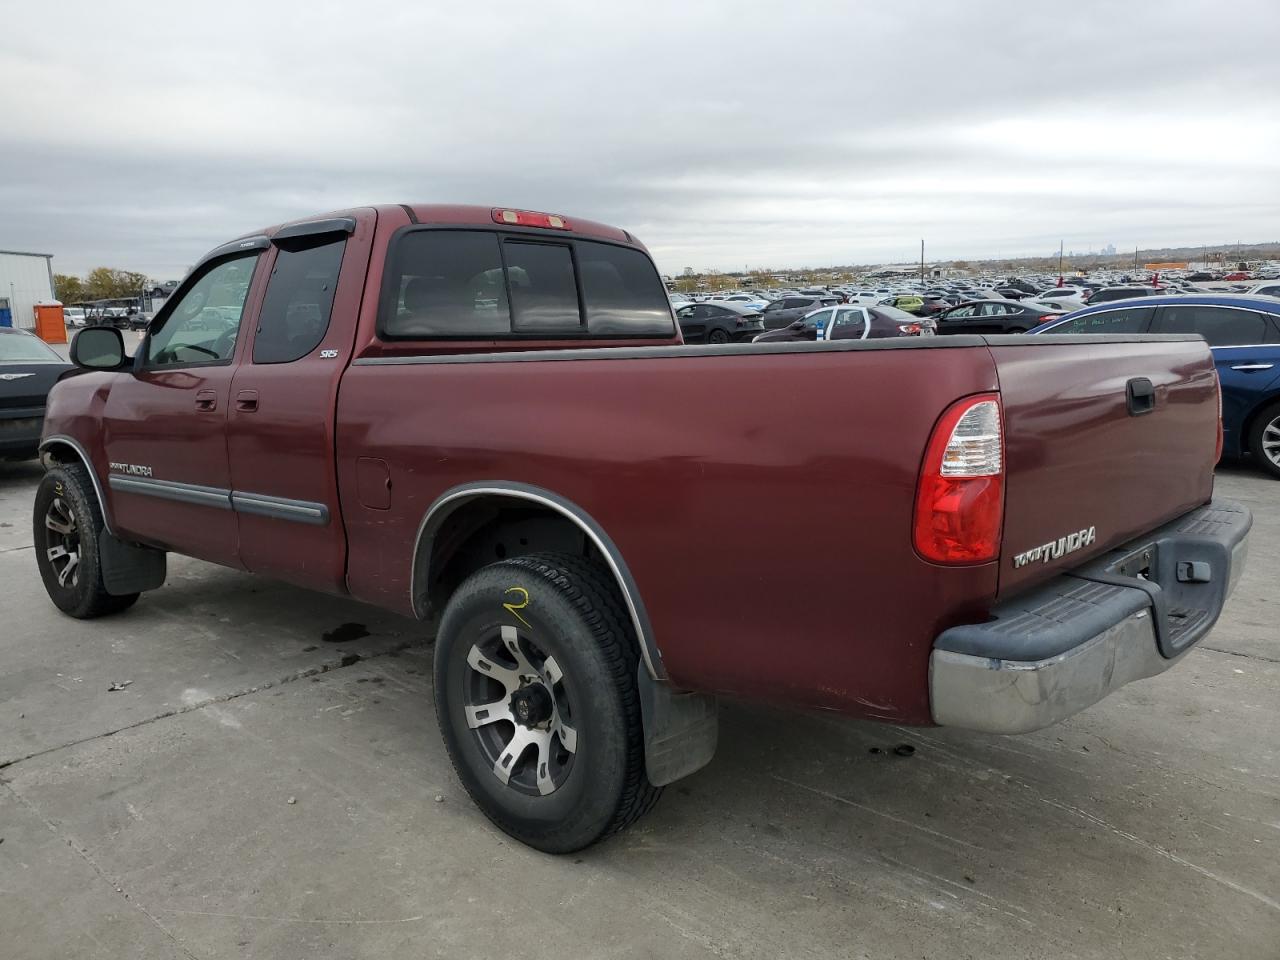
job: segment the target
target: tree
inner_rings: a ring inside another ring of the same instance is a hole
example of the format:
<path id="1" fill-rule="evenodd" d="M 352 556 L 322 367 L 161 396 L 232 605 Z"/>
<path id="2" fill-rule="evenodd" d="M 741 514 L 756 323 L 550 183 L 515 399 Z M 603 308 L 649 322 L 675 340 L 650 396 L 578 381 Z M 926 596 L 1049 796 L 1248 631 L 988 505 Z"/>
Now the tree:
<path id="1" fill-rule="evenodd" d="M 71 275 L 55 274 L 54 279 L 54 290 L 56 298 L 64 304 L 69 304 L 83 301 L 88 299 L 84 282 L 79 278 Z"/>
<path id="2" fill-rule="evenodd" d="M 86 278 L 85 285 L 88 299 L 106 299 L 138 296 L 148 283 L 146 275 L 138 272 L 102 267 L 92 269 Z"/>

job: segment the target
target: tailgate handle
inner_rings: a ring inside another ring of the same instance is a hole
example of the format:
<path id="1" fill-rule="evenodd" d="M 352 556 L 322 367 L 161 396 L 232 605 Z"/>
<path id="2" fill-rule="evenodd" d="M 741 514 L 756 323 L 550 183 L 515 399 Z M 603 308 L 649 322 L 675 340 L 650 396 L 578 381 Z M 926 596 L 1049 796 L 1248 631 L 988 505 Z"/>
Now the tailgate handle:
<path id="1" fill-rule="evenodd" d="M 1141 377 L 1130 379 L 1127 384 L 1127 404 L 1129 416 L 1139 416 L 1151 412 L 1155 406 L 1155 389 L 1149 378 Z"/>

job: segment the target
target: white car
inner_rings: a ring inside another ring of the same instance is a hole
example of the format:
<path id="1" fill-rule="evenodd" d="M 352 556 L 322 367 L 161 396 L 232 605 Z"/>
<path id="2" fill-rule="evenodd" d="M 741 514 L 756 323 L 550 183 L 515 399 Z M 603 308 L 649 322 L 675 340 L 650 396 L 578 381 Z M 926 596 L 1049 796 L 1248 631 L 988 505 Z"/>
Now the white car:
<path id="1" fill-rule="evenodd" d="M 64 307 L 63 312 L 66 325 L 77 327 L 82 327 L 86 325 L 86 317 L 84 308 L 80 307 Z"/>
<path id="2" fill-rule="evenodd" d="M 1261 295 L 1280 298 L 1280 281 L 1273 280 L 1259 283 L 1249 289 L 1248 293 L 1252 295 Z"/>

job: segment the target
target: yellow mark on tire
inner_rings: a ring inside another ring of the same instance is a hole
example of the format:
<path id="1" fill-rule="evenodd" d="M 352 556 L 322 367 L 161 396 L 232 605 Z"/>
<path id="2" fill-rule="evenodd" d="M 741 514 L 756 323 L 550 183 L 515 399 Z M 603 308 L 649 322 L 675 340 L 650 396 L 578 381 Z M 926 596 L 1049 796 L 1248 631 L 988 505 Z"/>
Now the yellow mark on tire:
<path id="1" fill-rule="evenodd" d="M 525 588 L 517 586 L 513 586 L 504 591 L 504 596 L 514 593 L 519 595 L 522 599 L 519 603 L 508 602 L 503 604 L 504 608 L 518 620 L 527 628 L 532 629 L 531 626 L 519 612 L 528 606 L 530 601 L 529 593 Z"/>
<path id="2" fill-rule="evenodd" d="M 61 482 L 55 482 L 55 494 L 60 497 L 64 495 L 63 486 Z"/>

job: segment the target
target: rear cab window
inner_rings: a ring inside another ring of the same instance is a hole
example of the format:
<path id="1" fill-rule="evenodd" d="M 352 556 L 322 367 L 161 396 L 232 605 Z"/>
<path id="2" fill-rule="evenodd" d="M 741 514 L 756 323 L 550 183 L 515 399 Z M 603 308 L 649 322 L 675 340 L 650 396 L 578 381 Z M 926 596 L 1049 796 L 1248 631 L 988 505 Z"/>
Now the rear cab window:
<path id="1" fill-rule="evenodd" d="M 672 309 L 662 281 L 648 256 L 634 248 L 600 241 L 476 230 L 409 229 L 394 239 L 386 268 L 379 314 L 379 335 L 386 339 L 614 338 L 664 338 L 674 336 Z"/>

